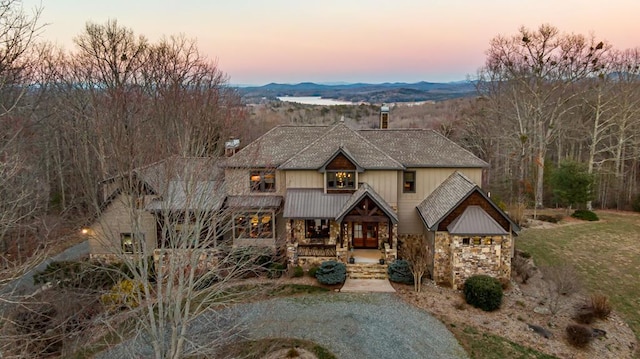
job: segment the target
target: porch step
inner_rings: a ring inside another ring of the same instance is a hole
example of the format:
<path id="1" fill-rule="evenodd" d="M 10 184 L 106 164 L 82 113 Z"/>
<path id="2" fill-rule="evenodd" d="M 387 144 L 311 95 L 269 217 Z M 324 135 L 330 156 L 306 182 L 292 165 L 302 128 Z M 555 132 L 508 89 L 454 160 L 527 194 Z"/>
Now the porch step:
<path id="1" fill-rule="evenodd" d="M 358 263 L 354 264 L 347 264 L 347 277 L 350 279 L 388 279 L 387 271 L 388 267 L 387 264 L 369 263 Z"/>

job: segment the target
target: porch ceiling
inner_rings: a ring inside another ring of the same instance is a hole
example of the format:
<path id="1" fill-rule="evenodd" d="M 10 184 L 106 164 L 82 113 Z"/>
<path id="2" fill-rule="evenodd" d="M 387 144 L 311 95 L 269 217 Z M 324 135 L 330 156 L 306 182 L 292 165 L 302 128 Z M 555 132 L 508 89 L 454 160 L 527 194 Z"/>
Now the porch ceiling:
<path id="1" fill-rule="evenodd" d="M 351 194 L 325 194 L 322 189 L 288 189 L 286 195 L 283 217 L 297 219 L 335 219 L 341 209 L 351 196 Z"/>

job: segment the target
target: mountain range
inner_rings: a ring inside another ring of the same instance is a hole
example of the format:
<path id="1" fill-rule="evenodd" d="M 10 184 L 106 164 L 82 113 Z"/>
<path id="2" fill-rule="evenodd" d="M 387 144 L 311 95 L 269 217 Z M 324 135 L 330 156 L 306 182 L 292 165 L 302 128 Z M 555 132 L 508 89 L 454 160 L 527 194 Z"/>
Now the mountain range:
<path id="1" fill-rule="evenodd" d="M 235 87 L 246 103 L 257 103 L 267 100 L 275 100 L 279 97 L 286 96 L 318 96 L 325 98 L 354 102 L 379 103 L 429 101 L 435 101 L 461 97 L 474 96 L 476 92 L 474 83 L 469 81 L 442 83 L 423 82 L 409 83 L 400 82 L 375 84 L 365 83 L 333 84 L 319 84 L 311 82 L 304 82 L 296 84 L 286 84 L 272 83 L 262 86 Z"/>

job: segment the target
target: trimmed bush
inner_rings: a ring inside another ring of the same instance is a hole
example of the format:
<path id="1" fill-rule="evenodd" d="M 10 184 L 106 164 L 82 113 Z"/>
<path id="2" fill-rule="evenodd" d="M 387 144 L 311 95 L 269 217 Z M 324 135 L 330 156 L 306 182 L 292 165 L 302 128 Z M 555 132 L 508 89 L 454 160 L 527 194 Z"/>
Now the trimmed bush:
<path id="1" fill-rule="evenodd" d="M 576 324 L 571 324 L 566 327 L 567 340 L 570 344 L 575 347 L 582 348 L 589 344 L 593 337 L 593 331 L 588 327 L 584 325 Z"/>
<path id="2" fill-rule="evenodd" d="M 293 277 L 303 277 L 304 275 L 304 269 L 300 266 L 295 266 L 293 269 Z"/>
<path id="3" fill-rule="evenodd" d="M 346 265 L 340 262 L 334 261 L 324 261 L 318 269 L 315 275 L 319 283 L 327 285 L 332 285 L 339 284 L 344 282 L 346 278 Z"/>
<path id="4" fill-rule="evenodd" d="M 492 311 L 498 309 L 501 305 L 503 294 L 503 290 L 500 281 L 495 278 L 485 275 L 476 275 L 467 279 L 464 284 L 464 295 L 467 303 L 485 311 Z"/>
<path id="5" fill-rule="evenodd" d="M 405 260 L 396 260 L 388 265 L 388 271 L 389 279 L 394 282 L 406 284 L 414 284 L 414 278 L 410 268 L 409 262 Z"/>
<path id="6" fill-rule="evenodd" d="M 594 212 L 587 210 L 576 210 L 572 215 L 571 213 L 571 217 L 587 221 L 597 221 L 599 220 L 598 216 Z"/>
<path id="7" fill-rule="evenodd" d="M 313 266 L 309 268 L 308 273 L 309 276 L 315 278 L 316 276 L 316 274 L 319 268 L 318 266 Z"/>

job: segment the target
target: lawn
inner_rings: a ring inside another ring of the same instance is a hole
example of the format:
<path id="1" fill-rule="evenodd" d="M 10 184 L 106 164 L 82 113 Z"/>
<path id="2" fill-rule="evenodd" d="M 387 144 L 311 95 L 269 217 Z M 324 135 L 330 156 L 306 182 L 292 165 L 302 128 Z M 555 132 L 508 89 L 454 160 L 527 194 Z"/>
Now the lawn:
<path id="1" fill-rule="evenodd" d="M 516 248 L 531 253 L 537 265 L 571 264 L 579 271 L 588 293 L 600 292 L 608 295 L 616 311 L 620 313 L 635 333 L 636 337 L 640 339 L 640 262 L 640 214 L 626 212 L 596 211 L 601 221 L 595 222 L 571 222 L 567 225 L 546 229 L 525 229 L 516 240 Z"/>

